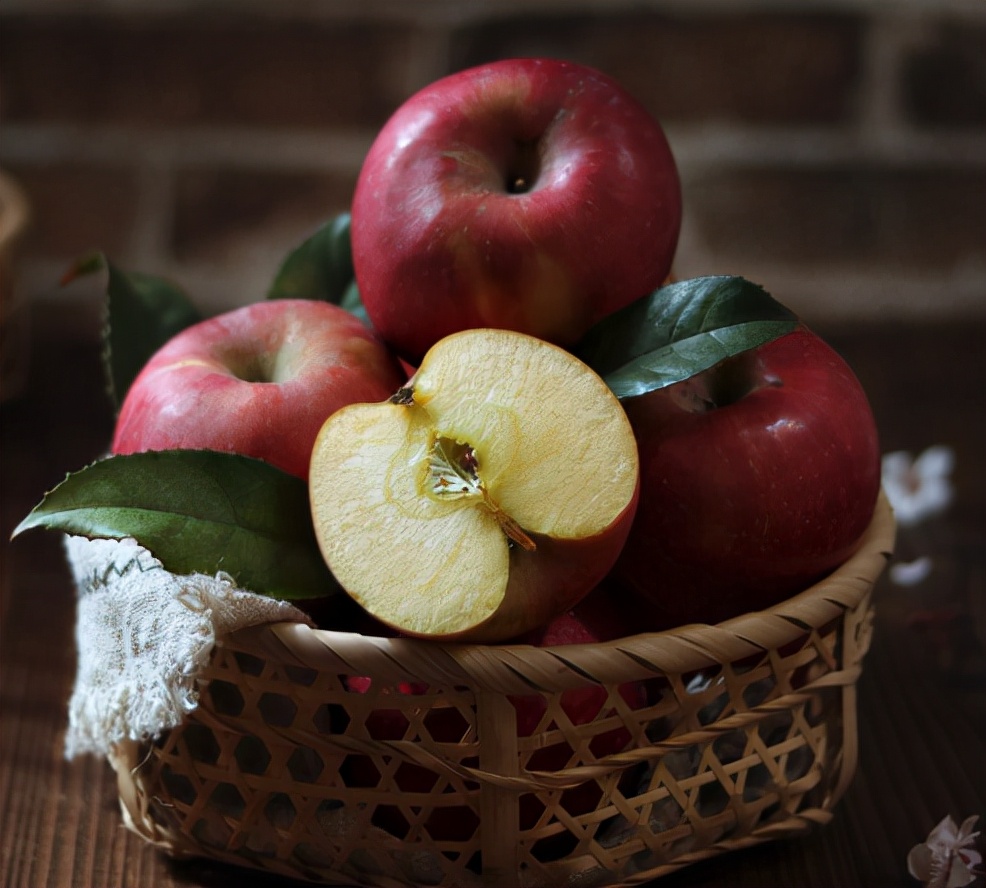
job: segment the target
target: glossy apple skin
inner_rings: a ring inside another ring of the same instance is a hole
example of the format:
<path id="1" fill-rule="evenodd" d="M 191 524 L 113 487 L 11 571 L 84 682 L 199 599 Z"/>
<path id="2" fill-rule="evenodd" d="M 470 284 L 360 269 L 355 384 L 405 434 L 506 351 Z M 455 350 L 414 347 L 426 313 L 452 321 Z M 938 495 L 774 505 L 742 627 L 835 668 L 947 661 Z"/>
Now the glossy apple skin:
<path id="1" fill-rule="evenodd" d="M 636 520 L 613 574 L 649 605 L 653 629 L 691 622 L 712 623 L 778 603 L 824 577 L 851 555 L 872 517 L 880 485 L 880 456 L 877 430 L 869 402 L 856 376 L 842 358 L 815 334 L 801 326 L 792 333 L 729 360 L 691 380 L 623 402 L 637 437 L 641 463 L 641 491 Z M 722 405 L 709 410 L 706 398 Z"/>
<path id="2" fill-rule="evenodd" d="M 536 544 L 536 551 L 528 552 L 515 545 L 511 550 L 508 582 L 503 602 L 497 612 L 484 623 L 468 631 L 468 641 L 491 643 L 500 642 L 549 623 L 558 615 L 579 604 L 613 569 L 631 531 L 639 497 L 639 484 L 629 503 L 608 527 L 595 536 L 578 539 L 557 539 L 535 533 L 528 534 Z"/>
<path id="3" fill-rule="evenodd" d="M 682 213 L 680 185 L 674 158 L 659 123 L 612 79 L 588 67 L 546 59 L 509 59 L 462 71 L 435 82 L 408 99 L 383 127 L 367 155 L 356 186 L 352 208 L 352 250 L 358 286 L 372 324 L 403 357 L 416 362 L 440 337 L 470 327 L 497 327 L 520 331 L 569 347 L 601 318 L 656 288 L 667 276 L 677 243 Z M 514 194 L 517 179 L 526 184 Z"/>
<path id="4" fill-rule="evenodd" d="M 114 454 L 173 449 L 209 449 L 246 455 L 264 460 L 296 476 L 307 479 L 310 454 L 318 432 L 328 415 L 354 401 L 382 401 L 402 385 L 406 376 L 396 358 L 366 326 L 342 308 L 314 300 L 271 300 L 250 304 L 196 324 L 179 333 L 152 356 L 126 393 L 116 424 L 112 448 Z"/>

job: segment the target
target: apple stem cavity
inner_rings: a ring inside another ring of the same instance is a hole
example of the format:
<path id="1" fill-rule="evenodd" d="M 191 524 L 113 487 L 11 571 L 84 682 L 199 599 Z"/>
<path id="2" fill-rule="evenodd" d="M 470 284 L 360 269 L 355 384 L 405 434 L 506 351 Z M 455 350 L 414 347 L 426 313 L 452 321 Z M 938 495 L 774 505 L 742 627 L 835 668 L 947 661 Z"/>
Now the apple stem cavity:
<path id="1" fill-rule="evenodd" d="M 508 164 L 505 179 L 505 189 L 508 194 L 515 195 L 525 194 L 531 191 L 540 173 L 541 161 L 536 141 L 517 141 L 514 146 L 514 151 Z"/>
<path id="2" fill-rule="evenodd" d="M 439 500 L 458 499 L 477 499 L 494 517 L 509 540 L 527 551 L 536 551 L 536 545 L 529 535 L 492 498 L 479 476 L 479 462 L 475 450 L 469 445 L 436 433 L 429 450 L 425 489 L 426 494 Z"/>
<path id="3" fill-rule="evenodd" d="M 232 356 L 229 365 L 231 371 L 236 378 L 244 382 L 258 384 L 276 382 L 276 357 L 265 352 L 257 354 L 239 354 Z"/>
<path id="4" fill-rule="evenodd" d="M 748 353 L 742 353 L 726 360 L 706 371 L 677 384 L 673 393 L 674 398 L 681 408 L 691 413 L 703 413 L 726 407 L 739 402 L 756 389 L 767 387 L 783 387 L 783 381 L 779 376 L 768 374 L 757 364 L 755 356 Z"/>

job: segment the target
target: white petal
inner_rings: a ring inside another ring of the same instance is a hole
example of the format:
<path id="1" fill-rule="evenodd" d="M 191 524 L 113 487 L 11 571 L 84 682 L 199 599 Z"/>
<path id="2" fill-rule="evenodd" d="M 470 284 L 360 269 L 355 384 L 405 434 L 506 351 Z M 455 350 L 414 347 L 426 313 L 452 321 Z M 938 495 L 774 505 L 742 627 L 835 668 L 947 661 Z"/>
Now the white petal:
<path id="1" fill-rule="evenodd" d="M 958 837 L 958 827 L 950 815 L 946 815 L 935 827 L 928 836 L 927 842 L 931 847 L 940 846 L 949 849 L 954 848 L 955 841 Z"/>
<path id="2" fill-rule="evenodd" d="M 941 478 L 949 476 L 953 470 L 955 462 L 954 450 L 950 447 L 945 445 L 937 445 L 928 448 L 919 455 L 914 462 L 914 469 L 923 480 L 931 478 Z"/>
<path id="3" fill-rule="evenodd" d="M 948 878 L 944 888 L 963 888 L 971 883 L 977 878 L 977 874 L 972 872 L 963 860 L 955 853 L 952 858 L 951 865 Z"/>
<path id="4" fill-rule="evenodd" d="M 958 835 L 961 845 L 970 844 L 972 840 L 979 836 L 979 831 L 972 831 L 980 815 L 972 815 L 965 819 L 959 828 Z"/>
<path id="5" fill-rule="evenodd" d="M 947 478 L 937 478 L 924 481 L 920 489 L 920 496 L 921 508 L 925 518 L 941 512 L 949 505 L 953 497 L 953 489 Z"/>
<path id="6" fill-rule="evenodd" d="M 931 849 L 926 844 L 921 844 L 913 847 L 910 851 L 907 857 L 908 872 L 914 878 L 926 884 L 932 878 L 933 870 L 933 861 Z"/>
<path id="7" fill-rule="evenodd" d="M 931 558 L 927 556 L 923 556 L 911 562 L 898 562 L 891 565 L 889 572 L 890 579 L 895 584 L 901 586 L 914 586 L 925 580 L 931 573 L 933 566 Z"/>
<path id="8" fill-rule="evenodd" d="M 893 451 L 882 455 L 882 475 L 885 482 L 902 483 L 910 471 L 913 463 L 911 454 L 905 451 Z"/>

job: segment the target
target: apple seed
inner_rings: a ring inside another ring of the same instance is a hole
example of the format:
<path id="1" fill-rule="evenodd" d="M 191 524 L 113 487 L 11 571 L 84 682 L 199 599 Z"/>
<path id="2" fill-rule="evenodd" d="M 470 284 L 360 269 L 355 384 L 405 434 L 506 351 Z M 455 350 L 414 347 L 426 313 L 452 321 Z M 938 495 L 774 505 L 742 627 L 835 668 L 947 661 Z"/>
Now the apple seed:
<path id="1" fill-rule="evenodd" d="M 433 432 L 429 454 L 424 489 L 425 494 L 439 501 L 473 498 L 480 500 L 497 521 L 509 540 L 519 545 L 527 551 L 536 551 L 536 544 L 510 516 L 494 501 L 479 476 L 479 461 L 474 448 L 470 445 Z"/>

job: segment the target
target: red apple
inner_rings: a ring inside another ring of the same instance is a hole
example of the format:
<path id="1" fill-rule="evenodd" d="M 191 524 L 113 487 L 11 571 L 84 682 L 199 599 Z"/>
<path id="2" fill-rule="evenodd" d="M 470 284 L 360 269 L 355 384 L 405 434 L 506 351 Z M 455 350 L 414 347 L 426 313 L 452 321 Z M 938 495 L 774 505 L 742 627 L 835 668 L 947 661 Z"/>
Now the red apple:
<path id="1" fill-rule="evenodd" d="M 424 710 L 431 706 L 430 687 L 426 682 L 405 680 L 378 690 L 376 681 L 369 676 L 347 675 L 342 680 L 347 692 L 364 695 L 376 693 L 379 706 L 366 714 L 363 722 L 368 737 L 378 741 L 397 741 L 416 738 L 416 733 L 403 709 L 386 705 L 392 698 L 418 697 Z M 403 794 L 430 794 L 440 778 L 437 771 L 416 763 L 397 759 L 393 776 L 394 786 L 402 795 L 394 799 L 406 808 L 384 802 L 378 805 L 370 817 L 374 825 L 400 838 L 406 838 L 410 829 L 409 814 L 416 801 Z M 474 809 L 469 804 L 451 804 L 435 807 L 422 824 L 431 838 L 438 841 L 467 841 L 480 823 Z M 422 728 L 435 741 L 442 743 L 459 743 L 467 736 L 469 725 L 464 715 L 454 706 L 435 705 L 424 715 Z M 382 773 L 369 756 L 354 754 L 346 757 L 342 775 L 348 787 L 377 788 L 382 782 Z M 400 634 L 364 613 L 355 630 L 362 634 L 396 638 Z M 452 787 L 448 784 L 446 791 L 451 793 Z"/>
<path id="2" fill-rule="evenodd" d="M 500 643 L 542 625 L 586 596 L 612 568 L 628 535 L 637 503 L 637 444 L 623 408 L 603 379 L 569 352 L 534 337 L 498 329 L 474 329 L 450 335 L 431 348 L 405 387 L 387 402 L 353 404 L 332 414 L 318 434 L 313 452 L 308 489 L 315 532 L 323 557 L 343 589 L 377 620 L 408 636 Z"/>
<path id="3" fill-rule="evenodd" d="M 519 331 L 570 347 L 598 320 L 654 289 L 667 277 L 682 221 L 680 186 L 673 156 L 659 123 L 618 84 L 600 72 L 577 64 L 545 59 L 510 59 L 462 71 L 435 82 L 406 101 L 380 131 L 361 169 L 352 206 L 352 248 L 357 284 L 373 327 L 403 356 L 415 362 L 442 336 L 471 327 L 497 327 Z"/>
<path id="4" fill-rule="evenodd" d="M 632 635 L 641 630 L 618 596 L 619 591 L 606 585 L 598 587 L 570 610 L 554 618 L 546 625 L 521 637 L 518 642 L 543 648 L 582 644 L 596 644 Z M 561 707 L 573 725 L 585 724 L 593 720 L 607 700 L 607 690 L 600 684 L 562 691 L 560 698 Z M 540 694 L 510 697 L 517 712 L 518 736 L 525 737 L 534 733 L 547 709 L 545 698 Z M 631 736 L 623 727 L 598 737 L 591 745 L 596 758 L 624 749 Z M 638 708 L 646 703 L 641 684 L 630 682 L 620 688 L 620 694 L 632 708 Z M 548 763 L 548 769 L 557 769 L 567 764 L 571 749 L 567 743 L 562 743 L 566 750 L 564 758 L 556 756 Z M 548 747 L 538 751 L 542 753 L 556 747 Z M 534 769 L 544 769 L 534 764 Z"/>
<path id="5" fill-rule="evenodd" d="M 576 644 L 595 644 L 631 635 L 640 630 L 614 589 L 599 587 L 570 611 L 559 616 L 543 628 L 524 637 L 521 641 L 540 647 L 559 647 Z M 578 757 L 569 742 L 564 739 L 534 751 L 524 765 L 528 771 L 557 771 L 586 760 L 586 752 L 591 758 L 598 759 L 626 750 L 632 741 L 632 734 L 623 726 L 595 735 Z M 606 688 L 599 684 L 565 690 L 560 694 L 559 703 L 565 717 L 575 726 L 591 723 L 607 707 L 608 695 Z M 528 737 L 550 725 L 543 725 L 548 709 L 546 699 L 539 694 L 510 697 L 517 714 L 518 737 Z M 577 816 L 594 810 L 602 796 L 602 788 L 596 780 L 590 780 L 561 792 L 560 804 L 570 815 Z M 572 838 L 567 832 L 537 842 L 535 851 L 540 860 L 556 859 L 571 850 Z M 532 830 L 545 810 L 538 794 L 526 794 L 520 797 L 520 827 Z M 626 682 L 619 687 L 619 694 L 632 710 L 646 706 L 646 690 L 643 682 Z"/>
<path id="6" fill-rule="evenodd" d="M 398 804 L 379 803 L 370 817 L 374 825 L 402 839 L 407 836 L 411 828 L 412 809 L 419 806 L 415 799 L 407 798 L 403 794 L 430 794 L 440 779 L 439 772 L 414 762 L 397 760 L 393 778 L 394 799 Z M 422 826 L 431 838 L 438 841 L 467 841 L 479 826 L 479 819 L 474 808 L 467 803 L 436 805 L 424 821 Z M 367 734 L 376 741 L 397 741 L 416 738 L 409 720 L 403 709 L 382 705 L 367 714 L 364 723 Z M 456 707 L 436 706 L 425 715 L 423 728 L 433 740 L 442 743 L 460 743 L 469 731 L 468 722 Z M 343 778 L 349 787 L 375 788 L 381 785 L 382 774 L 369 755 L 348 755 L 343 772 Z M 393 695 L 423 697 L 429 694 L 429 685 L 421 682 L 402 681 L 393 689 L 387 688 L 379 694 L 381 703 Z M 345 688 L 354 694 L 370 694 L 374 682 L 370 677 L 348 675 L 344 680 Z M 392 635 L 386 627 L 381 627 L 381 634 Z M 425 698 L 421 705 L 426 708 L 431 701 Z M 454 788 L 448 783 L 445 791 L 451 793 Z"/>
<path id="7" fill-rule="evenodd" d="M 861 384 L 841 357 L 815 334 L 801 327 L 781 338 L 727 360 L 687 381 L 623 402 L 637 438 L 641 460 L 641 493 L 635 522 L 614 573 L 653 608 L 657 627 L 688 622 L 713 622 L 775 604 L 822 578 L 850 556 L 872 517 L 880 485 L 880 455 L 874 418 Z"/>
<path id="8" fill-rule="evenodd" d="M 306 479 L 313 442 L 326 418 L 341 407 L 357 401 L 379 401 L 400 388 L 406 377 L 395 357 L 362 322 L 342 309 L 324 302 L 304 300 L 271 300 L 251 304 L 191 326 L 172 338 L 146 364 L 126 394 L 116 426 L 112 449 L 117 454 L 170 449 L 208 449 L 237 453 L 268 461 L 292 474 Z"/>
<path id="9" fill-rule="evenodd" d="M 518 639 L 516 643 L 547 647 L 581 644 L 593 644 L 633 634 L 636 624 L 600 590 L 596 590 L 571 610 L 555 618 L 549 624 Z M 466 804 L 436 807 L 423 824 L 429 835 L 435 840 L 468 841 L 479 824 L 474 809 Z M 558 700 L 566 718 L 575 726 L 591 723 L 607 705 L 608 693 L 602 685 L 564 690 Z M 410 721 L 401 709 L 382 706 L 367 714 L 364 724 L 370 737 L 382 741 L 404 740 L 409 737 Z M 424 725 L 435 742 L 459 743 L 466 735 L 469 723 L 455 707 L 433 708 L 424 719 Z M 542 694 L 509 697 L 516 711 L 517 734 L 522 739 L 550 726 L 542 725 L 548 706 Z M 437 783 L 438 772 L 412 762 L 401 762 L 394 776 L 397 789 L 404 793 L 429 793 Z M 535 750 L 524 765 L 528 770 L 558 771 L 572 764 L 575 752 L 567 740 L 563 740 Z M 592 780 L 562 792 L 561 804 L 573 816 L 593 811 L 603 793 L 598 783 Z M 597 759 L 626 749 L 632 740 L 626 727 L 616 727 L 595 736 L 581 753 Z M 381 775 L 368 756 L 348 756 L 345 779 L 350 786 L 377 787 Z M 408 820 L 397 805 L 382 804 L 374 811 L 374 824 L 402 838 L 409 832 Z M 535 793 L 520 797 L 520 824 L 523 829 L 532 829 L 545 809 Z M 430 692 L 426 683 L 404 680 L 394 688 L 381 691 L 381 702 L 396 694 L 422 698 Z M 627 681 L 618 691 L 630 708 L 642 708 L 647 702 L 643 683 Z M 545 859 L 560 857 L 568 846 L 564 835 L 539 842 L 538 853 Z M 344 679 L 347 690 L 360 694 L 370 693 L 374 683 L 370 677 L 349 676 Z M 395 631 L 370 619 L 360 629 L 392 637 Z"/>

